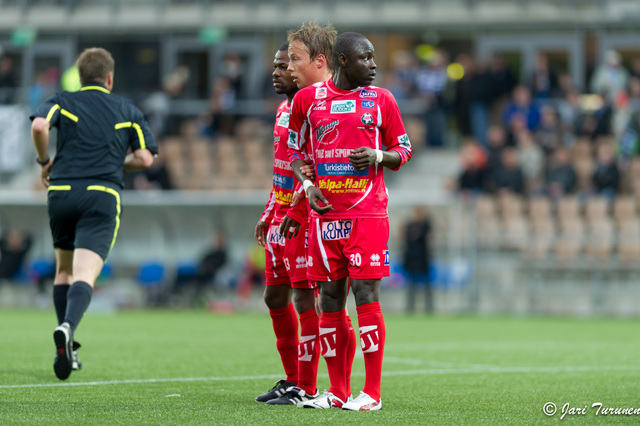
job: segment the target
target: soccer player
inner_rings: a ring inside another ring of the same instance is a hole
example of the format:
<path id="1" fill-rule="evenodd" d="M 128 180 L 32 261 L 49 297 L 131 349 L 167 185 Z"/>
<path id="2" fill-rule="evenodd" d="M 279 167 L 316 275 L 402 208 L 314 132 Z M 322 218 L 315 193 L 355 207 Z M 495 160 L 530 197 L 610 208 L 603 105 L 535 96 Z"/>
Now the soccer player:
<path id="1" fill-rule="evenodd" d="M 140 110 L 128 101 L 112 93 L 114 61 L 110 53 L 103 48 L 91 48 L 83 51 L 78 58 L 77 65 L 82 86 L 79 92 L 61 92 L 47 99 L 32 116 L 32 137 L 37 154 L 36 160 L 41 166 L 41 179 L 48 192 L 48 209 L 56 261 L 53 295 L 58 324 L 53 333 L 56 350 L 54 372 L 59 379 L 66 380 L 73 370 L 81 368 L 75 352 L 79 346 L 74 340 L 74 333 L 90 303 L 94 284 L 115 241 L 120 223 L 121 208 L 119 191 L 123 188 L 123 171 L 136 171 L 149 167 L 157 154 L 157 144 Z M 58 129 L 56 155 L 52 161 L 48 155 L 49 131 L 52 126 Z"/>
<path id="2" fill-rule="evenodd" d="M 290 210 L 297 181 L 288 160 L 287 146 L 289 113 L 292 99 L 298 89 L 289 70 L 288 45 L 284 44 L 276 53 L 274 60 L 273 83 L 276 93 L 285 94 L 287 98 L 278 106 L 274 128 L 274 149 L 273 188 L 264 211 L 255 227 L 255 240 L 266 249 L 266 285 L 264 299 L 269 310 L 276 339 L 276 344 L 287 378 L 279 380 L 272 389 L 256 397 L 256 401 L 274 405 L 299 404 L 318 396 L 316 381 L 319 357 L 318 334 L 318 316 L 315 308 L 314 283 L 307 278 L 306 257 L 306 233 L 308 221 L 308 209 L 306 203 L 299 203 L 298 207 Z M 286 215 L 287 219 L 286 232 L 291 238 L 287 239 L 279 229 Z M 299 315 L 301 338 L 298 337 L 298 318 L 296 311 Z"/>
<path id="3" fill-rule="evenodd" d="M 332 66 L 332 49 L 337 33 L 330 23 L 323 27 L 314 22 L 306 22 L 295 32 L 290 32 L 288 37 L 290 62 L 289 69 L 297 85 L 301 89 L 313 84 L 324 82 L 331 78 Z M 351 395 L 350 386 L 350 378 L 353 359 L 355 355 L 356 339 L 350 317 L 346 315 L 348 330 L 347 358 L 341 358 L 340 362 L 345 361 L 344 370 L 345 374 L 344 381 L 347 395 Z M 343 401 L 333 398 L 332 387 L 317 398 L 301 403 L 304 408 L 329 408 L 340 407 Z M 289 217 L 285 217 L 281 226 L 281 231 L 287 233 Z M 328 362 L 335 362 L 334 358 L 329 354 L 324 358 Z M 308 166 L 301 164 L 300 172 L 304 174 Z M 315 172 L 306 172 L 305 178 L 309 179 L 309 175 L 315 176 Z M 307 161 L 312 160 L 311 156 L 305 157 Z"/>
<path id="4" fill-rule="evenodd" d="M 388 237 L 389 229 L 387 210 L 388 195 L 383 176 L 383 166 L 396 171 L 411 158 L 411 145 L 405 130 L 396 101 L 388 90 L 371 86 L 376 74 L 373 44 L 361 34 L 349 32 L 337 36 L 332 55 L 334 71 L 332 79 L 300 90 L 294 98 L 289 125 L 289 154 L 296 177 L 302 182 L 312 209 L 309 229 L 308 276 L 316 281 L 320 288 L 321 307 L 320 330 L 321 351 L 327 363 L 331 386 L 330 404 L 350 410 L 379 410 L 382 405 L 380 391 L 381 370 L 385 338 L 385 325 L 379 302 L 381 278 L 389 275 Z M 349 402 L 345 373 L 348 339 L 348 328 L 345 310 L 349 279 L 354 294 L 366 374 L 364 389 L 357 398 Z M 304 153 L 309 145 L 314 158 L 316 177 L 315 185 L 298 170 L 304 163 Z"/>

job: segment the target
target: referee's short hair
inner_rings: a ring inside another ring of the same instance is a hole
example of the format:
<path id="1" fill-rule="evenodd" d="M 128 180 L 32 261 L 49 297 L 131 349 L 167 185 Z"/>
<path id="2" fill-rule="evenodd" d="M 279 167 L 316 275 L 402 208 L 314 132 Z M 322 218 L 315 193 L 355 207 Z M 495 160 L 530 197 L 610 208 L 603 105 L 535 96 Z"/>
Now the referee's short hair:
<path id="1" fill-rule="evenodd" d="M 77 60 L 77 66 L 81 84 L 84 85 L 91 82 L 107 83 L 108 74 L 114 70 L 114 60 L 111 54 L 103 48 L 94 47 L 85 49 L 80 55 Z"/>

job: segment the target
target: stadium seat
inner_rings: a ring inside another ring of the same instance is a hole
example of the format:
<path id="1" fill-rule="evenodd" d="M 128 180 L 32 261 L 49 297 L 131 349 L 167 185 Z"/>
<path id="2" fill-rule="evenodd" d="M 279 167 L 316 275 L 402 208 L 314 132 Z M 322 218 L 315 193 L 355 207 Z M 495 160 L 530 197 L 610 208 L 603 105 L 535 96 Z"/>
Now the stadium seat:
<path id="1" fill-rule="evenodd" d="M 163 263 L 156 261 L 148 261 L 139 265 L 137 277 L 136 276 L 138 284 L 145 290 L 147 299 L 146 302 L 148 306 L 158 306 L 164 303 L 165 295 L 166 269 Z"/>

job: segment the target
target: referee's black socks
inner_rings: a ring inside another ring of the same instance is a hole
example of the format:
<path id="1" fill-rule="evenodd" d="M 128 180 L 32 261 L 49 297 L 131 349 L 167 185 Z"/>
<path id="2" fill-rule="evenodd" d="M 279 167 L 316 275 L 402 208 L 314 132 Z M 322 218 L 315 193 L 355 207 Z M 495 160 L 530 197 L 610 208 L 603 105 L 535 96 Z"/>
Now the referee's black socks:
<path id="1" fill-rule="evenodd" d="M 58 325 L 63 324 L 66 312 L 67 302 L 67 296 L 70 285 L 68 284 L 58 284 L 53 286 L 53 300 L 58 322 Z"/>
<path id="2" fill-rule="evenodd" d="M 92 286 L 85 282 L 81 281 L 76 281 L 70 287 L 67 294 L 67 306 L 64 321 L 69 323 L 73 332 L 75 330 L 87 309 L 90 303 L 93 292 Z"/>

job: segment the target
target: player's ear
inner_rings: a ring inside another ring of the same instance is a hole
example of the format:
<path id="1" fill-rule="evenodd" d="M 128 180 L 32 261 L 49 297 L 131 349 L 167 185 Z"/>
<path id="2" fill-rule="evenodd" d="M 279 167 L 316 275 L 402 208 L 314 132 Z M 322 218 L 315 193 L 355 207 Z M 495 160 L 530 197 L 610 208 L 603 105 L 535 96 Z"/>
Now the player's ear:
<path id="1" fill-rule="evenodd" d="M 326 57 L 322 54 L 318 54 L 315 59 L 315 63 L 316 63 L 318 69 L 322 68 L 327 64 Z"/>
<path id="2" fill-rule="evenodd" d="M 107 77 L 106 86 L 108 90 L 112 90 L 113 86 L 113 71 L 110 71 Z"/>

